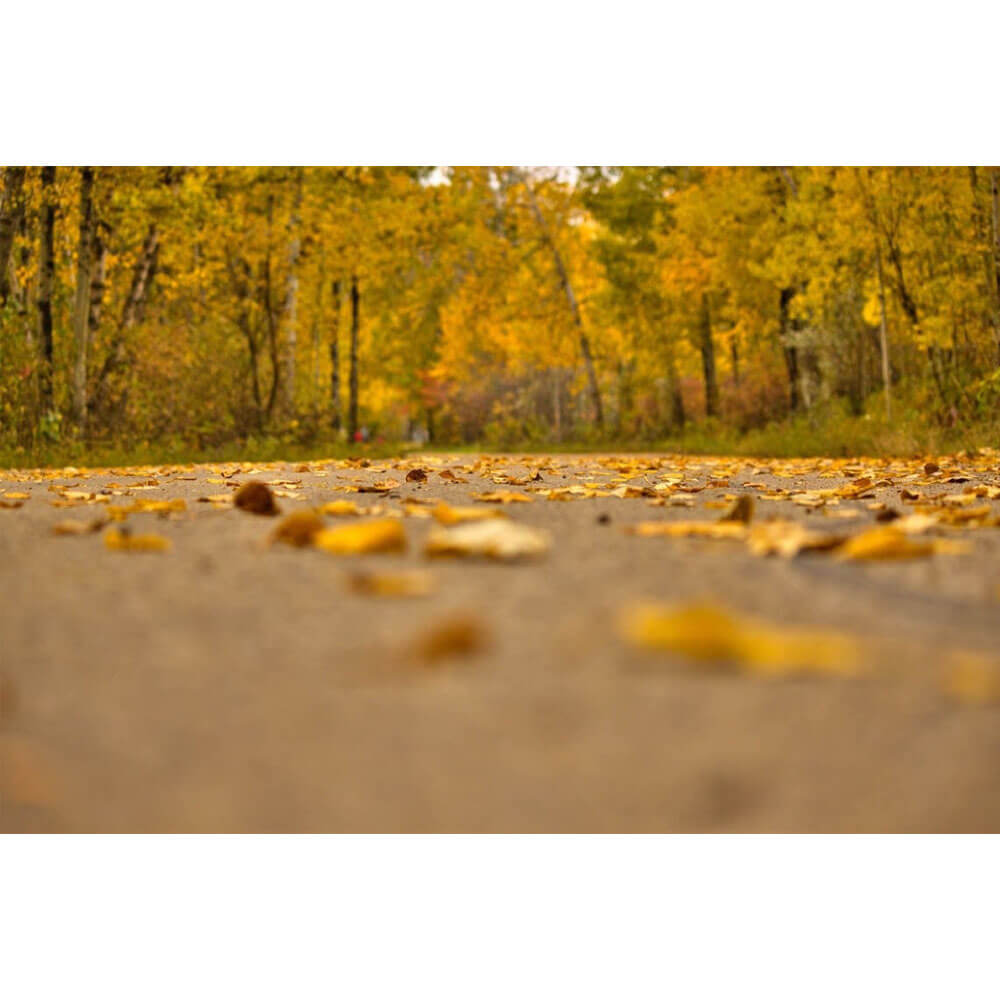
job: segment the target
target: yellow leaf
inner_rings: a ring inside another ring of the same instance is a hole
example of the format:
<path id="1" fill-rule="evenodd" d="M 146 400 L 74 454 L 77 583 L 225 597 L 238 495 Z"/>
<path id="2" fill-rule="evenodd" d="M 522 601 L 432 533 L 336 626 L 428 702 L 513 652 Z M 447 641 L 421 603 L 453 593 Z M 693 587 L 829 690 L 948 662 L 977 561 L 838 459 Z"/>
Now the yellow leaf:
<path id="1" fill-rule="evenodd" d="M 113 528 L 104 534 L 104 543 L 108 549 L 116 551 L 127 551 L 160 552 L 169 550 L 172 542 L 161 536 L 153 534 L 133 535 L 127 532 Z"/>
<path id="2" fill-rule="evenodd" d="M 466 506 L 452 506 L 441 501 L 432 511 L 433 517 L 440 523 L 449 525 L 472 521 L 477 521 L 506 516 L 501 510 L 497 509 Z"/>
<path id="3" fill-rule="evenodd" d="M 405 529 L 399 520 L 381 519 L 324 529 L 316 534 L 313 539 L 314 546 L 331 554 L 343 555 L 396 552 L 405 551 L 407 544 Z"/>
<path id="4" fill-rule="evenodd" d="M 752 528 L 747 542 L 749 550 L 755 555 L 764 556 L 776 554 L 785 558 L 791 558 L 803 551 L 830 550 L 844 542 L 844 536 L 830 533 L 809 531 L 797 522 L 785 521 L 772 521 L 758 524 Z"/>
<path id="5" fill-rule="evenodd" d="M 550 548 L 550 539 L 547 533 L 504 519 L 489 519 L 445 528 L 433 527 L 429 535 L 424 552 L 430 556 L 477 556 L 505 560 L 542 555 Z"/>
<path id="6" fill-rule="evenodd" d="M 768 676 L 808 673 L 846 675 L 855 674 L 859 648 L 853 639 L 831 630 L 777 627 L 748 618 L 742 618 L 713 605 L 699 604 L 671 607 L 649 604 L 636 607 L 627 612 L 623 626 L 624 636 L 638 646 L 667 650 L 706 664 L 728 665 L 745 673 Z"/>
<path id="7" fill-rule="evenodd" d="M 356 516 L 361 514 L 362 510 L 357 504 L 352 501 L 341 500 L 343 501 L 331 501 L 321 505 L 318 509 L 318 513 L 325 515 L 338 517 L 343 516 Z"/>
<path id="8" fill-rule="evenodd" d="M 906 534 L 893 525 L 883 527 L 870 529 L 848 539 L 836 552 L 836 558 L 842 560 L 871 560 L 915 558 L 932 555 L 937 547 L 933 541 L 912 541 Z"/>
<path id="9" fill-rule="evenodd" d="M 511 491 L 494 491 L 490 492 L 471 494 L 474 500 L 482 502 L 507 504 L 508 503 L 527 503 L 534 502 L 534 498 L 523 493 Z"/>
<path id="10" fill-rule="evenodd" d="M 976 653 L 962 651 L 953 654 L 946 670 L 944 681 L 944 689 L 951 697 L 968 704 L 989 704 L 1000 700 L 1000 662 Z"/>

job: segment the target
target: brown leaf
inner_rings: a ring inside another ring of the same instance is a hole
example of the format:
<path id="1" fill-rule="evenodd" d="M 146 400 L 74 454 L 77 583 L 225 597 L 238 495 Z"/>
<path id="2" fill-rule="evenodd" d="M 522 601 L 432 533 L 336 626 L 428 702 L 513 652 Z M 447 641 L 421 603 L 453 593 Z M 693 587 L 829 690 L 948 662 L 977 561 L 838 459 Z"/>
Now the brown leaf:
<path id="1" fill-rule="evenodd" d="M 480 653 L 488 648 L 490 641 L 487 629 L 479 619 L 469 615 L 457 615 L 433 625 L 422 634 L 418 636 L 413 645 L 413 652 L 421 660 L 430 665 L 445 659 L 464 658 Z"/>
<path id="2" fill-rule="evenodd" d="M 720 520 L 722 522 L 732 522 L 748 524 L 752 521 L 754 514 L 755 502 L 753 496 L 745 493 L 739 496 L 733 504 L 731 508 Z"/>
<path id="3" fill-rule="evenodd" d="M 321 517 L 313 511 L 305 510 L 292 513 L 285 517 L 276 527 L 271 536 L 271 542 L 279 542 L 296 547 L 304 547 L 312 544 L 316 535 L 326 527 Z"/>
<path id="4" fill-rule="evenodd" d="M 425 571 L 414 570 L 389 573 L 357 572 L 348 578 L 348 585 L 354 592 L 368 596 L 385 597 L 410 597 L 425 596 L 434 590 L 434 577 Z"/>
<path id="5" fill-rule="evenodd" d="M 427 472 L 419 468 L 414 468 L 407 472 L 405 479 L 408 482 L 426 482 L 427 478 Z"/>
<path id="6" fill-rule="evenodd" d="M 267 484 L 257 481 L 251 481 L 242 485 L 235 494 L 233 500 L 235 506 L 250 513 L 266 516 L 275 516 L 281 512 L 275 500 L 272 490 Z"/>

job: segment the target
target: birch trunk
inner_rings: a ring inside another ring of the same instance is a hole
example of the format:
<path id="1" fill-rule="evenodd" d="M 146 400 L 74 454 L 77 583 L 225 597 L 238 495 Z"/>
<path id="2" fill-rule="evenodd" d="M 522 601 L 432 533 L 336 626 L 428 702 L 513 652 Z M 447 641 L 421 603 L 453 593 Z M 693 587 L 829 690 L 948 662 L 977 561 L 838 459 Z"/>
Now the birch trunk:
<path id="1" fill-rule="evenodd" d="M 73 311 L 73 324 L 75 347 L 75 360 L 73 374 L 72 413 L 73 421 L 81 430 L 85 427 L 87 404 L 87 360 L 88 334 L 95 228 L 93 199 L 94 171 L 92 167 L 81 167 L 80 172 L 80 213 L 78 242 L 76 288 Z"/>
<path id="2" fill-rule="evenodd" d="M 522 181 L 528 196 L 530 205 L 544 242 L 551 253 L 561 287 L 567 299 L 573 322 L 578 334 L 578 341 L 587 377 L 594 415 L 594 421 L 599 428 L 603 428 L 604 420 L 602 399 L 597 379 L 590 343 L 585 330 L 578 301 L 573 288 L 562 256 L 557 246 L 529 181 L 522 176 Z"/>
<path id="3" fill-rule="evenodd" d="M 41 357 L 39 385 L 41 410 L 46 413 L 52 411 L 54 402 L 53 387 L 53 358 L 54 352 L 52 306 L 52 293 L 54 281 L 54 227 L 56 207 L 54 189 L 56 170 L 55 166 L 44 166 L 41 171 L 41 203 L 39 221 L 39 243 L 38 316 L 39 346 Z"/>

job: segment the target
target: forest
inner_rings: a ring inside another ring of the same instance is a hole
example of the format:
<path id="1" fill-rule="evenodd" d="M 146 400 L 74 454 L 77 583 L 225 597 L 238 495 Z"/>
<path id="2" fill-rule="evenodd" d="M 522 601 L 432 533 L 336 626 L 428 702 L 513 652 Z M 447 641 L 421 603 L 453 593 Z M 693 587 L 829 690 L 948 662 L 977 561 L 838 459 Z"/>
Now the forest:
<path id="1" fill-rule="evenodd" d="M 0 178 L 0 445 L 15 461 L 58 447 L 178 448 L 196 455 L 223 448 L 371 442 L 516 447 L 614 443 L 618 447 L 681 441 L 732 442 L 769 428 L 793 441 L 796 427 L 819 433 L 844 421 L 910 436 L 890 439 L 918 445 L 928 433 L 961 433 L 988 444 L 1000 395 L 1000 167 L 197 167 L 7 166 Z"/>

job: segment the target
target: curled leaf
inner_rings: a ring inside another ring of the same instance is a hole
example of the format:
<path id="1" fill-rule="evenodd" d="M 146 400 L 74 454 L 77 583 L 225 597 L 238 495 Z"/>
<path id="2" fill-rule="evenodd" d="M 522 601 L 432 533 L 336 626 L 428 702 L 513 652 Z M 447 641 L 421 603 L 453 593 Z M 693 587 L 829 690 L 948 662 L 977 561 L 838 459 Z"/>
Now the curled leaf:
<path id="1" fill-rule="evenodd" d="M 465 506 L 452 506 L 441 501 L 431 512 L 433 517 L 441 524 L 450 525 L 471 521 L 478 521 L 507 516 L 501 510 L 493 508 Z"/>
<path id="2" fill-rule="evenodd" d="M 271 489 L 267 484 L 257 481 L 250 481 L 241 486 L 233 497 L 233 502 L 235 506 L 250 513 L 266 516 L 276 516 L 280 511 Z"/>
<path id="3" fill-rule="evenodd" d="M 737 497 L 731 508 L 720 520 L 722 522 L 732 522 L 744 524 L 749 524 L 752 520 L 754 515 L 755 503 L 753 495 L 744 493 Z"/>

